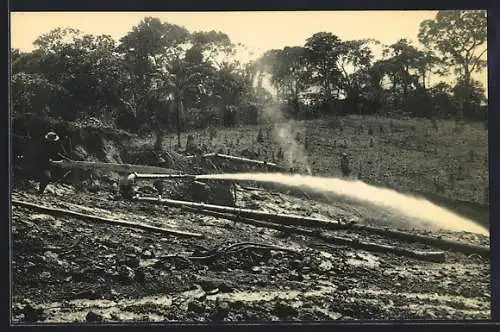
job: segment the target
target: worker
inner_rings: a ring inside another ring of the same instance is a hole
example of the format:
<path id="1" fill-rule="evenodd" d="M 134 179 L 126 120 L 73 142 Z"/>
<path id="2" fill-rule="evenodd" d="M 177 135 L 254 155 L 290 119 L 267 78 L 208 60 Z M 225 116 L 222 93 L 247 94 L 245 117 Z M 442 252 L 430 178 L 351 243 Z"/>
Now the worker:
<path id="1" fill-rule="evenodd" d="M 58 135 L 54 131 L 49 131 L 37 144 L 38 146 L 31 151 L 32 153 L 30 163 L 30 167 L 31 173 L 36 181 L 39 183 L 38 194 L 42 195 L 52 178 L 52 170 L 51 161 L 60 159 L 58 155 L 58 143 L 60 139 Z"/>
<path id="2" fill-rule="evenodd" d="M 43 138 L 38 149 L 33 150 L 34 158 L 32 164 L 32 169 L 34 177 L 39 183 L 38 194 L 42 195 L 50 181 L 52 180 L 52 168 L 51 161 L 61 161 L 61 146 L 59 142 L 60 138 L 54 131 L 49 131 Z"/>
<path id="3" fill-rule="evenodd" d="M 343 177 L 347 177 L 349 176 L 351 172 L 348 155 L 344 152 L 341 155 L 340 167 L 342 172 Z"/>

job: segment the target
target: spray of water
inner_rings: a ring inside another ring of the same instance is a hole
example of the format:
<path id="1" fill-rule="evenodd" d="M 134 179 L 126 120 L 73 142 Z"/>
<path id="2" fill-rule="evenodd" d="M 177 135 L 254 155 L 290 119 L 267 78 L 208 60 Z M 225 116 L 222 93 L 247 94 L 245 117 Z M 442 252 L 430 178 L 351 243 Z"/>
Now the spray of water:
<path id="1" fill-rule="evenodd" d="M 423 199 L 403 194 L 393 190 L 372 186 L 360 181 L 346 180 L 341 179 L 300 175 L 290 175 L 279 173 L 237 173 L 235 174 L 213 174 L 197 176 L 199 180 L 210 179 L 244 181 L 252 181 L 274 183 L 286 186 L 303 188 L 318 192 L 334 194 L 358 201 L 368 203 L 397 213 L 406 217 L 407 222 L 412 224 L 413 228 L 426 228 L 425 224 L 431 224 L 436 228 L 457 231 L 465 231 L 485 235 L 489 234 L 488 230 L 470 220 Z"/>

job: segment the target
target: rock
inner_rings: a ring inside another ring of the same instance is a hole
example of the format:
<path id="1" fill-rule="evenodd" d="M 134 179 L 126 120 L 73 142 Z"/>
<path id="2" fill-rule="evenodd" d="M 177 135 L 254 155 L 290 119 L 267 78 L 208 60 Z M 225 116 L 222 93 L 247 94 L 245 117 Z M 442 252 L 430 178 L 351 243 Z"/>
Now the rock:
<path id="1" fill-rule="evenodd" d="M 135 268 L 139 267 L 140 263 L 140 261 L 135 255 L 129 254 L 125 260 L 124 263 L 126 266 L 132 267 L 130 268 Z"/>
<path id="2" fill-rule="evenodd" d="M 41 272 L 40 276 L 42 280 L 49 280 L 51 277 L 52 276 L 50 272 L 46 271 L 42 271 L 44 272 Z"/>
<path id="3" fill-rule="evenodd" d="M 201 182 L 197 181 L 193 181 L 190 186 L 188 190 L 191 197 L 196 201 L 204 202 L 208 201 L 210 193 L 210 187 L 208 184 Z"/>
<path id="4" fill-rule="evenodd" d="M 142 284 L 145 283 L 146 279 L 145 272 L 141 269 L 136 269 L 134 279 L 138 282 Z"/>
<path id="5" fill-rule="evenodd" d="M 217 288 L 215 288 L 206 292 L 206 295 L 214 295 L 218 294 L 220 290 Z"/>
<path id="6" fill-rule="evenodd" d="M 90 181 L 89 186 L 88 188 L 89 192 L 93 193 L 97 193 L 100 189 L 101 188 L 101 184 L 99 180 L 95 179 L 95 180 Z"/>
<path id="7" fill-rule="evenodd" d="M 123 265 L 119 268 L 119 275 L 118 275 L 121 281 L 124 281 L 129 282 L 134 279 L 135 279 L 135 271 L 131 268 L 129 266 Z"/>
<path id="8" fill-rule="evenodd" d="M 55 253 L 51 251 L 47 251 L 43 254 L 45 255 L 42 257 L 45 262 L 50 262 L 54 263 L 55 261 L 56 263 L 60 260 L 58 260 L 58 255 Z"/>
<path id="9" fill-rule="evenodd" d="M 28 322 L 31 322 L 42 321 L 46 319 L 46 315 L 43 309 L 44 308 L 35 308 L 32 304 L 28 303 L 23 309 L 22 312 L 24 315 L 24 320 Z"/>
<path id="10" fill-rule="evenodd" d="M 42 222 L 48 222 L 55 221 L 55 219 L 53 216 L 46 214 L 34 214 L 29 217 L 30 222 L 31 221 Z"/>
<path id="11" fill-rule="evenodd" d="M 251 268 L 252 272 L 259 273 L 263 272 L 262 271 L 262 268 L 258 266 L 255 266 Z"/>
<path id="12" fill-rule="evenodd" d="M 103 316 L 99 314 L 95 313 L 91 311 L 86 315 L 86 321 L 89 322 L 99 322 L 103 321 Z"/>
<path id="13" fill-rule="evenodd" d="M 230 308 L 228 304 L 229 303 L 223 302 L 219 303 L 218 303 L 214 311 L 211 316 L 211 319 L 218 321 L 222 320 L 228 316 L 229 314 Z"/>
<path id="14" fill-rule="evenodd" d="M 200 285 L 205 292 L 208 292 L 213 290 L 217 288 L 221 291 L 224 292 L 229 292 L 235 289 L 235 287 L 232 283 L 227 280 L 215 278 L 205 277 L 198 277 L 196 282 Z"/>
<path id="15" fill-rule="evenodd" d="M 146 251 L 142 252 L 142 258 L 148 259 L 153 258 L 156 256 L 149 250 L 144 250 Z"/>
<path id="16" fill-rule="evenodd" d="M 206 308 L 204 304 L 199 301 L 195 300 L 188 302 L 188 310 L 194 312 L 198 314 L 201 314 L 205 312 L 206 310 Z"/>
<path id="17" fill-rule="evenodd" d="M 233 308 L 237 310 L 241 309 L 245 306 L 244 305 L 243 301 L 239 300 L 238 300 L 236 301 L 235 301 L 231 303 L 232 307 Z"/>
<path id="18" fill-rule="evenodd" d="M 289 305 L 283 302 L 278 302 L 274 307 L 272 313 L 281 319 L 286 318 L 290 318 L 294 317 L 298 315 L 298 310 Z"/>
<path id="19" fill-rule="evenodd" d="M 303 282 L 304 278 L 302 274 L 301 273 L 291 272 L 289 276 L 290 280 L 297 281 L 301 282 L 302 280 Z"/>

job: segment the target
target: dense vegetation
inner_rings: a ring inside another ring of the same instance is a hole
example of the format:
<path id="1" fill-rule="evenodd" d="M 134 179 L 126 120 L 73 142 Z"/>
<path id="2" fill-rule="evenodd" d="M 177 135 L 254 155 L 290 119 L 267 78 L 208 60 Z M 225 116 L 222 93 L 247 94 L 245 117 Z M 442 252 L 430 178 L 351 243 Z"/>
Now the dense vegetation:
<path id="1" fill-rule="evenodd" d="M 187 129 L 200 129 L 209 126 L 231 126 L 237 124 L 255 124 L 263 121 L 262 108 L 272 102 L 278 102 L 286 116 L 298 119 L 311 119 L 326 115 L 402 113 L 416 117 L 486 120 L 486 97 L 480 83 L 472 79 L 472 74 L 485 69 L 486 33 L 486 13 L 479 11 L 440 11 L 433 20 L 422 21 L 418 38 L 425 49 L 417 49 L 410 40 L 402 39 L 391 45 L 383 45 L 383 57 L 375 59 L 373 46 L 381 43 L 374 40 L 344 40 L 330 32 L 317 32 L 302 45 L 267 51 L 259 60 L 244 64 L 238 62 L 234 56 L 237 46 L 232 43 L 229 36 L 221 32 L 188 31 L 183 27 L 164 22 L 148 16 L 117 42 L 107 35 L 87 35 L 70 28 L 58 28 L 42 35 L 34 42 L 36 48 L 29 53 L 11 49 L 12 69 L 12 117 L 28 113 L 53 117 L 69 121 L 93 117 L 114 127 L 137 133 L 156 132 L 158 147 L 165 133 L 176 130 L 178 135 Z M 276 99 L 261 85 L 267 76 L 276 91 Z M 453 73 L 457 79 L 452 86 L 444 80 Z M 429 85 L 430 74 L 438 84 Z"/>

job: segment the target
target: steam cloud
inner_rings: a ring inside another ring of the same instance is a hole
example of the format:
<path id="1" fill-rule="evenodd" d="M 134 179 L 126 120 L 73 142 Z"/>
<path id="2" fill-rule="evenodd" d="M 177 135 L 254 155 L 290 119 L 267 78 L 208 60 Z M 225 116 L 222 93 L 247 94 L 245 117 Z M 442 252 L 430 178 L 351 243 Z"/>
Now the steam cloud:
<path id="1" fill-rule="evenodd" d="M 285 161 L 289 167 L 297 167 L 306 170 L 308 174 L 312 174 L 307 155 L 303 146 L 296 141 L 297 130 L 294 130 L 292 122 L 285 119 L 278 105 L 267 105 L 264 109 L 264 119 L 272 123 L 273 125 L 273 136 L 275 140 L 279 145 L 283 152 Z"/>

